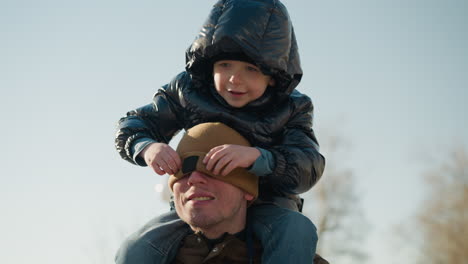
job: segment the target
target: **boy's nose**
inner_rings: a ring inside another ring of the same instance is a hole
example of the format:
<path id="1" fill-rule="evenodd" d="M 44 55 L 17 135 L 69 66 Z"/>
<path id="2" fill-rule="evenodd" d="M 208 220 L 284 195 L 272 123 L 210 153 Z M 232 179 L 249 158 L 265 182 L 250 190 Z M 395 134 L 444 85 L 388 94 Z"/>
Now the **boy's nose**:
<path id="1" fill-rule="evenodd" d="M 242 78 L 240 72 L 233 72 L 231 75 L 231 76 L 229 80 L 232 84 L 240 84 L 242 82 Z"/>
<path id="2" fill-rule="evenodd" d="M 207 182 L 207 177 L 211 177 L 209 176 L 197 171 L 193 171 L 188 177 L 187 184 L 191 186 L 191 185 L 198 184 L 206 184 Z"/>

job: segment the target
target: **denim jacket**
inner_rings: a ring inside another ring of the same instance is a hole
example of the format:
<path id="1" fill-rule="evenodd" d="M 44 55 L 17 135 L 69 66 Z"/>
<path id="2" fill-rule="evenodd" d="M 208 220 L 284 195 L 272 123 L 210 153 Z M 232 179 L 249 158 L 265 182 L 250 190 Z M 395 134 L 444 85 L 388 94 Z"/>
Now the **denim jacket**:
<path id="1" fill-rule="evenodd" d="M 171 211 L 153 219 L 142 228 L 130 236 L 121 246 L 115 258 L 115 264 L 170 264 L 176 255 L 180 242 L 192 231 L 186 223 L 179 219 L 175 211 Z"/>

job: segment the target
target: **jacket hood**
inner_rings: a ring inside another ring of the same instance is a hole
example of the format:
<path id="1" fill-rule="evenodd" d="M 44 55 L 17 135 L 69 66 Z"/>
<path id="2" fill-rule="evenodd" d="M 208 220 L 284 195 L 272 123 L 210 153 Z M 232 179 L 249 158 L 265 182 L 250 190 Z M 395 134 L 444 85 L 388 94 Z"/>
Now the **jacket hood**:
<path id="1" fill-rule="evenodd" d="M 186 50 L 186 70 L 191 74 L 193 79 L 201 82 L 212 81 L 212 59 L 224 53 L 243 53 L 252 59 L 264 74 L 270 75 L 276 80 L 275 92 L 285 95 L 289 95 L 299 83 L 302 77 L 302 72 L 294 30 L 286 8 L 279 0 L 219 0 L 214 6 L 192 45 Z"/>

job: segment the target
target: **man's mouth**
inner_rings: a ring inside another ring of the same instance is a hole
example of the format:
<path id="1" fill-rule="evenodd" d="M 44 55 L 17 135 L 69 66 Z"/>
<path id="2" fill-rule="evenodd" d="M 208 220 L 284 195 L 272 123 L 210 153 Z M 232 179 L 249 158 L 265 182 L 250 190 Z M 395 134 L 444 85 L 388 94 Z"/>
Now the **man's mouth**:
<path id="1" fill-rule="evenodd" d="M 195 197 L 190 200 L 201 201 L 214 200 L 214 198 L 212 197 Z"/>
<path id="2" fill-rule="evenodd" d="M 206 201 L 215 200 L 215 197 L 211 194 L 207 192 L 196 192 L 187 196 L 187 201 Z"/>

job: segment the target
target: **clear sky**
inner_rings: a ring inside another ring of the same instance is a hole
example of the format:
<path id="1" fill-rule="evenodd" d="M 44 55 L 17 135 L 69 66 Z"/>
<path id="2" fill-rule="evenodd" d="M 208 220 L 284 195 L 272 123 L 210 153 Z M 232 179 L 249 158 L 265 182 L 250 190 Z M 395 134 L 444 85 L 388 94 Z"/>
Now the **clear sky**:
<path id="1" fill-rule="evenodd" d="M 113 255 L 122 239 L 153 216 L 166 211 L 167 207 L 153 187 L 166 182 L 164 178 L 120 160 L 113 146 L 115 126 L 118 119 L 131 109 L 149 103 L 155 90 L 184 68 L 184 52 L 194 38 L 214 1 L 116 1 L 104 0 L 62 1 L 0 0 L 0 96 L 2 150 L 0 154 L 0 235 L 0 263 L 35 263 L 42 264 L 65 263 L 111 263 Z M 467 105 L 468 89 L 468 2 L 464 0 L 378 0 L 346 1 L 284 0 L 294 23 L 305 77 L 297 89 L 312 97 L 315 107 L 315 130 L 319 138 L 326 138 L 326 131 L 335 131 L 352 143 L 350 160 L 333 160 L 328 162 L 345 164 L 355 170 L 366 215 L 372 228 L 365 246 L 371 258 L 369 263 L 394 263 L 390 240 L 393 226 L 406 220 L 418 205 L 423 194 L 419 174 L 434 165 L 424 157 L 441 155 L 455 144 L 468 145 Z"/>

